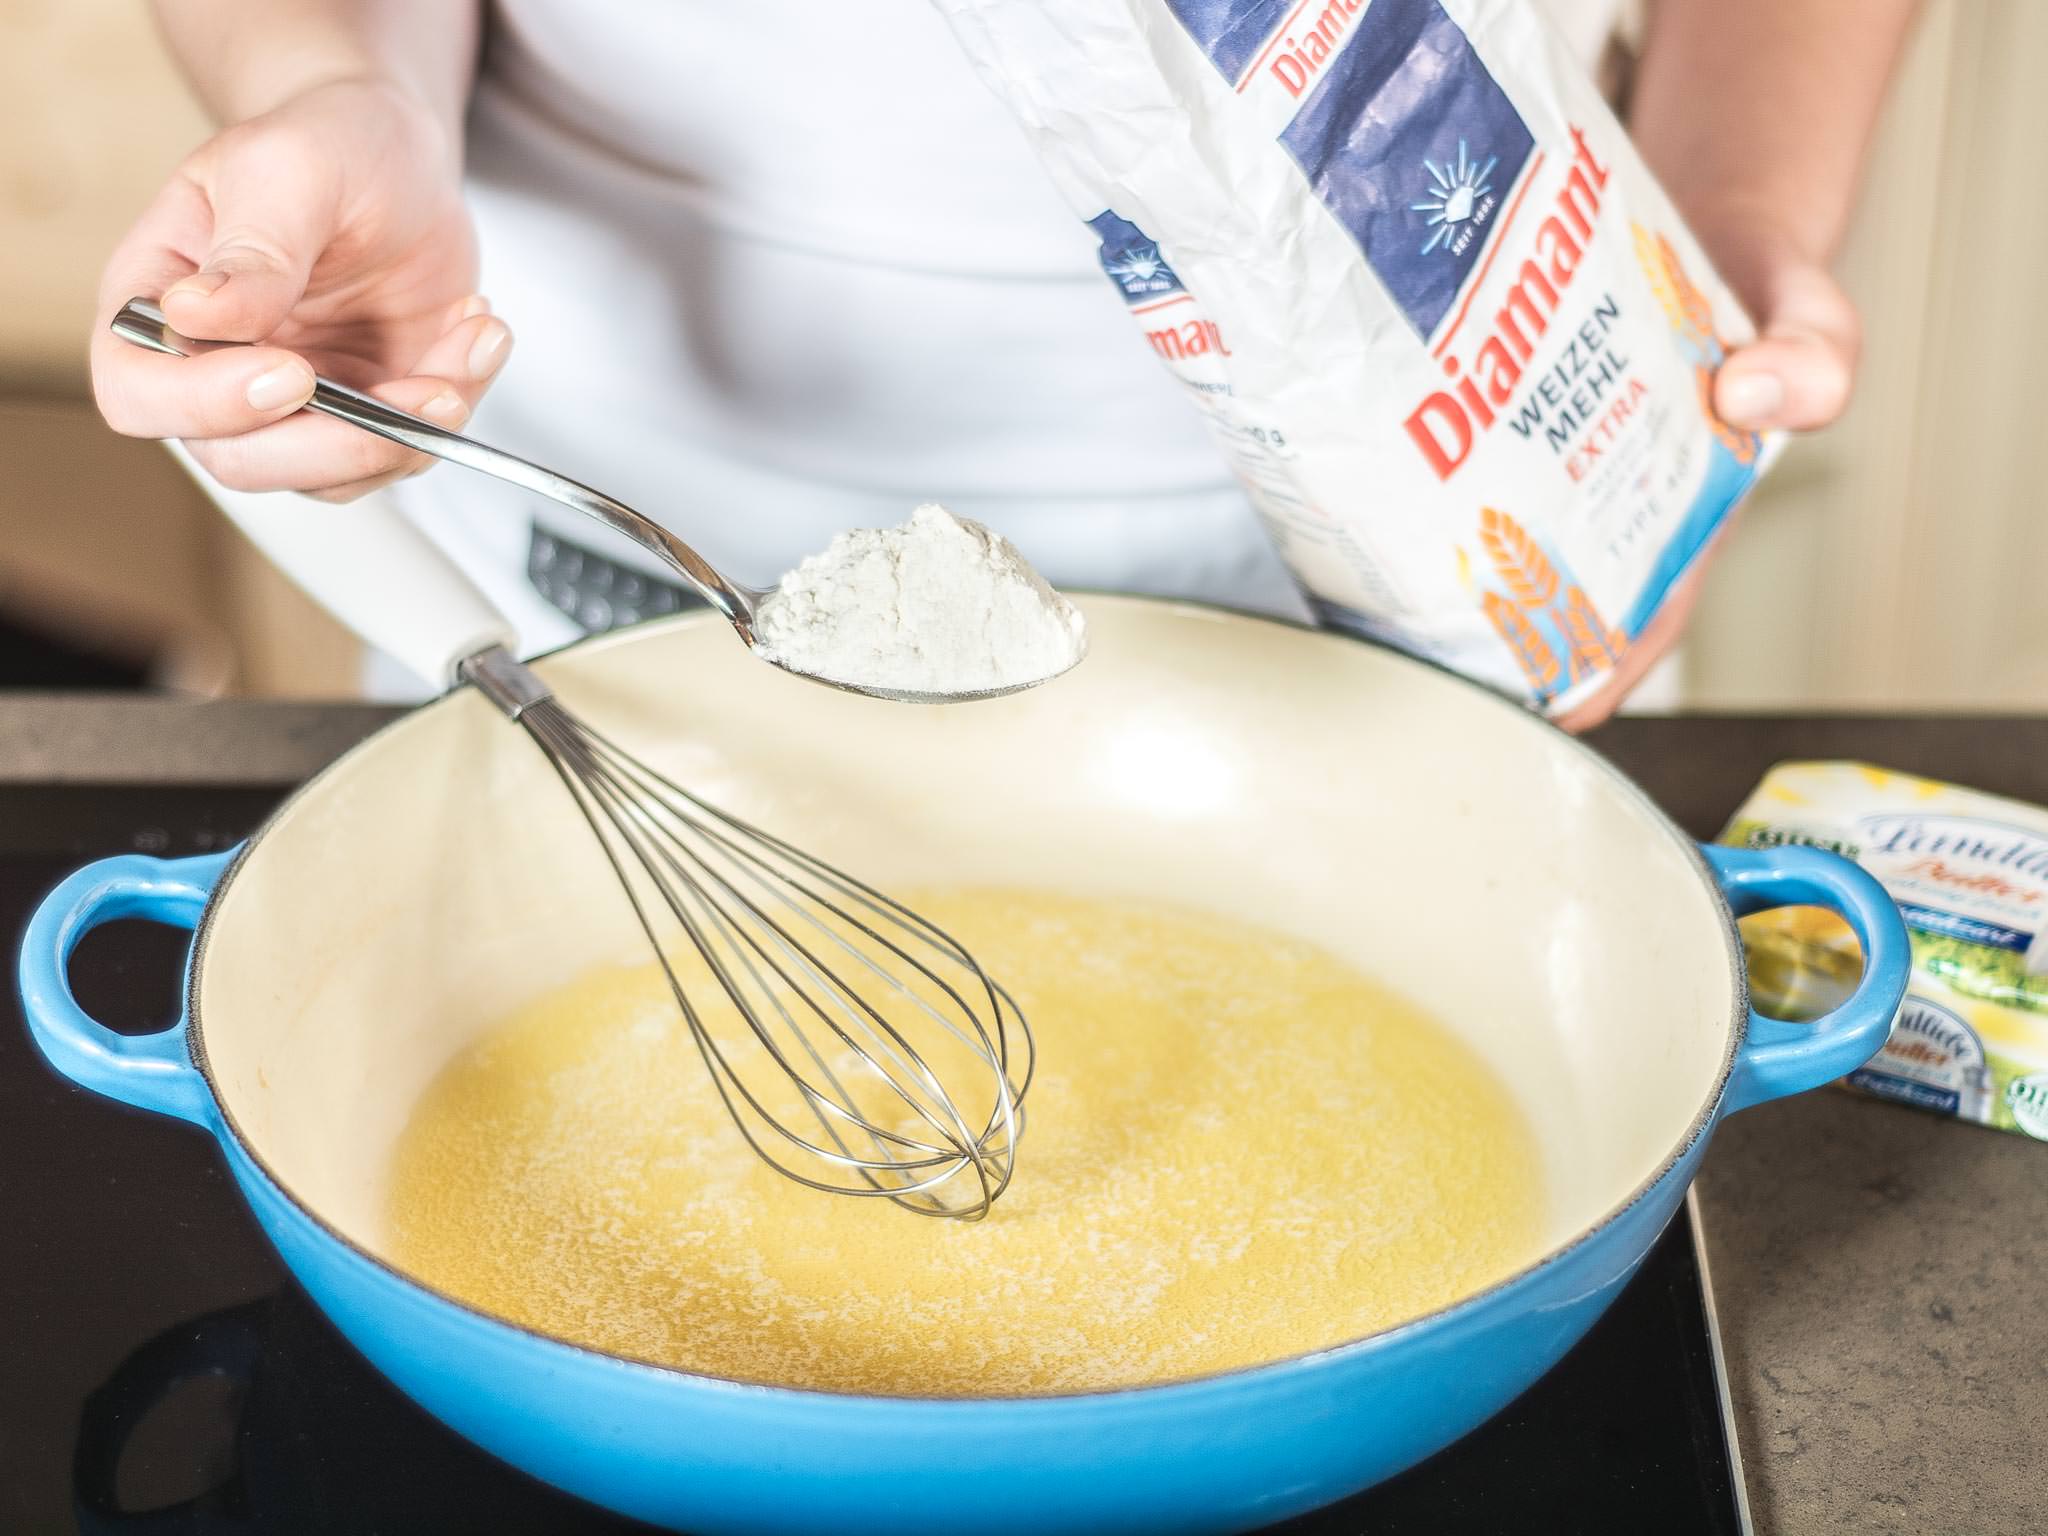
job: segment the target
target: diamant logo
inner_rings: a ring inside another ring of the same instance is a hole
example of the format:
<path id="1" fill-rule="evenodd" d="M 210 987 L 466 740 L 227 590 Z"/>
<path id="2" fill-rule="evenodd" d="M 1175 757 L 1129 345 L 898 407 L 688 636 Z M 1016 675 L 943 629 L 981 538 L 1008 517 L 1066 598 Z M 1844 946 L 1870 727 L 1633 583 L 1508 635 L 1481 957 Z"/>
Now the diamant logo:
<path id="1" fill-rule="evenodd" d="M 1410 205 L 1411 211 L 1428 215 L 1425 225 L 1433 231 L 1419 253 L 1425 255 L 1440 248 L 1447 254 L 1461 253 L 1470 237 L 1470 225 L 1483 220 L 1495 204 L 1490 176 L 1498 162 L 1497 157 L 1487 158 L 1482 166 L 1469 152 L 1466 140 L 1459 139 L 1457 159 L 1442 166 L 1426 159 L 1423 163 L 1431 181 L 1428 199 Z"/>
<path id="2" fill-rule="evenodd" d="M 1170 289 L 1173 280 L 1155 246 L 1142 246 L 1124 251 L 1120 256 L 1104 263 L 1106 271 L 1130 292 L 1152 292 Z"/>
<path id="3" fill-rule="evenodd" d="M 1135 304 L 1184 291 L 1183 286 L 1156 243 L 1134 224 L 1109 209 L 1088 221 L 1100 241 L 1099 260 L 1103 270 L 1119 287 L 1128 303 Z"/>

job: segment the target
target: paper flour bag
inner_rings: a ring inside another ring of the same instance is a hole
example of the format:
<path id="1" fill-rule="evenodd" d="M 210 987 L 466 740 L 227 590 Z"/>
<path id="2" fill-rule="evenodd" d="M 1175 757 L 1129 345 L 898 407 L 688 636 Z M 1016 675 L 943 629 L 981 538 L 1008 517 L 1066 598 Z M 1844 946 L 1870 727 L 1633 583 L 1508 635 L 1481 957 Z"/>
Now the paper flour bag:
<path id="1" fill-rule="evenodd" d="M 1710 408 L 1713 369 L 1750 328 L 1596 91 L 1540 15 L 1509 0 L 935 0 L 981 74 L 1021 121 L 1058 185 L 1099 238 L 1101 260 L 1154 351 L 1211 419 L 1276 544 L 1325 620 L 1420 653 L 1556 713 L 1585 699 L 1639 636 L 1778 445 L 1720 422 Z"/>

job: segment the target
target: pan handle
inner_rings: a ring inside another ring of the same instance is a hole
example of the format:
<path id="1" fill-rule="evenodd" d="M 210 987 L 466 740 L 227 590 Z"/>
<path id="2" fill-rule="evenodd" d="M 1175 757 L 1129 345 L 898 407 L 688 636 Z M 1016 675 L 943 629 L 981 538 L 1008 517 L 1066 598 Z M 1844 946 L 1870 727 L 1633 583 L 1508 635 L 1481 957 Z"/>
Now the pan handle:
<path id="1" fill-rule="evenodd" d="M 1822 906 L 1842 916 L 1856 933 L 1864 958 L 1862 975 L 1853 993 L 1840 1006 L 1809 1024 L 1790 1023 L 1752 1011 L 1723 1106 L 1728 1113 L 1820 1086 L 1855 1070 L 1877 1052 L 1888 1036 L 1908 984 L 1911 961 L 1909 934 L 1894 902 L 1878 882 L 1852 861 L 1830 852 L 1806 847 L 1747 849 L 1708 846 L 1702 849 L 1735 917 L 1784 906 Z"/>
<path id="2" fill-rule="evenodd" d="M 155 1033 L 135 1036 L 119 1034 L 89 1017 L 75 1000 L 68 974 L 68 960 L 85 933 L 115 919 L 138 917 L 189 930 L 196 928 L 210 895 L 233 855 L 231 851 L 169 861 L 131 853 L 101 860 L 76 871 L 40 902 L 27 928 L 19 960 L 19 981 L 25 1017 L 36 1043 L 50 1064 L 70 1080 L 125 1103 L 213 1128 L 213 1098 L 190 1056 L 184 1008 L 173 1026 Z"/>

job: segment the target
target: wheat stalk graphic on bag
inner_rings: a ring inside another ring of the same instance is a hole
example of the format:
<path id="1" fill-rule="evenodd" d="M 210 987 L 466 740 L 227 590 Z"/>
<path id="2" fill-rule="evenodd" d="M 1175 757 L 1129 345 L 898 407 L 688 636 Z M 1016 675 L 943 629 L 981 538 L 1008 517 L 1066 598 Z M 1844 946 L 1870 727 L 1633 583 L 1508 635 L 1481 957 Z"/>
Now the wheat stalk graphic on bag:
<path id="1" fill-rule="evenodd" d="M 1550 603 L 1559 588 L 1559 579 L 1555 567 L 1524 528 L 1509 515 L 1489 507 L 1480 510 L 1479 539 L 1510 597 L 1524 608 L 1538 608 Z"/>
<path id="2" fill-rule="evenodd" d="M 1574 677 L 1609 669 L 1618 662 L 1627 645 L 1626 636 L 1605 625 L 1582 588 L 1575 585 L 1567 590 L 1560 613 L 1562 627 L 1570 643 Z"/>
<path id="3" fill-rule="evenodd" d="M 1558 657 L 1526 615 L 1507 598 L 1490 589 L 1483 592 L 1481 601 L 1484 612 L 1522 670 L 1532 691 L 1540 698 L 1554 691 L 1561 677 L 1562 668 Z"/>
<path id="4" fill-rule="evenodd" d="M 1532 691 L 1542 698 L 1561 685 L 1613 667 L 1627 646 L 1626 637 L 1603 621 L 1581 586 L 1565 584 L 1553 562 L 1517 520 L 1496 508 L 1484 507 L 1479 517 L 1479 542 L 1504 591 L 1485 590 L 1481 595 L 1481 609 L 1522 671 Z M 1563 641 L 1562 657 L 1531 615 L 1544 617 Z"/>

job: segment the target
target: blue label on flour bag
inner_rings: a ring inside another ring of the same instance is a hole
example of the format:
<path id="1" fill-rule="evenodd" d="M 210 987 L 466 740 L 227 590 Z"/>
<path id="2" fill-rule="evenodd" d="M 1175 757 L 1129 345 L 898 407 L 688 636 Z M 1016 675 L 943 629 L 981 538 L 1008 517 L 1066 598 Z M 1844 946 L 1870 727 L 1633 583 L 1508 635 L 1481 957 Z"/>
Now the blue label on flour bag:
<path id="1" fill-rule="evenodd" d="M 1535 150 L 1533 137 L 1462 31 L 1434 0 L 1373 0 L 1330 45 L 1315 31 L 1312 44 L 1282 44 L 1272 63 L 1290 90 L 1306 99 L 1280 140 L 1362 252 L 1387 291 L 1420 335 L 1430 337 L 1451 309 L 1513 187 Z"/>
<path id="2" fill-rule="evenodd" d="M 1237 84 L 1279 25 L 1298 7 L 1297 0 L 1166 0 L 1167 6 L 1229 82 Z"/>
<path id="3" fill-rule="evenodd" d="M 1159 252 L 1158 246 L 1135 225 L 1110 211 L 1105 211 L 1087 222 L 1100 241 L 1099 259 L 1105 273 L 1116 283 L 1128 303 L 1137 304 L 1183 291 L 1183 285 Z"/>

